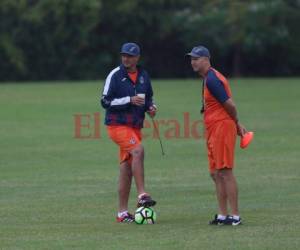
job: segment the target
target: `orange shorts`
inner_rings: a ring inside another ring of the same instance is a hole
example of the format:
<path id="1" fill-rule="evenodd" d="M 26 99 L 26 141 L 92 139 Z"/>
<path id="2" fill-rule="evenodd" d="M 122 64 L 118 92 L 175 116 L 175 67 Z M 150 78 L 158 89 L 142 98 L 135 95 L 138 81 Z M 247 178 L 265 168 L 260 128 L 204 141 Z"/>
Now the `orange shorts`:
<path id="1" fill-rule="evenodd" d="M 138 129 L 120 125 L 116 125 L 118 126 L 107 126 L 107 129 L 109 137 L 118 145 L 119 145 L 120 150 L 119 155 L 120 163 L 124 162 L 125 161 L 129 161 L 130 164 L 132 160 L 131 153 L 129 152 L 140 144 L 142 140 L 141 129 Z"/>
<path id="2" fill-rule="evenodd" d="M 209 169 L 210 173 L 214 173 L 217 170 L 225 168 L 234 168 L 234 155 L 235 145 L 237 133 L 236 124 L 231 120 L 223 120 L 225 121 L 220 121 L 207 128 L 206 131 L 207 149 L 208 153 Z"/>

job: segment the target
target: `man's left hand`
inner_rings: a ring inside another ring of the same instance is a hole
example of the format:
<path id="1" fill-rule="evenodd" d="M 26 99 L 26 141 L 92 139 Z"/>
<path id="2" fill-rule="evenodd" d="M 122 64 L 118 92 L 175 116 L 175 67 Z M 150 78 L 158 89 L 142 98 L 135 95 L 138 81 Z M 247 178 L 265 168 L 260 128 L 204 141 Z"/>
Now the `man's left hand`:
<path id="1" fill-rule="evenodd" d="M 147 110 L 148 115 L 152 118 L 156 115 L 157 109 L 158 108 L 154 105 L 152 105 L 151 107 L 150 105 L 148 112 Z"/>
<path id="2" fill-rule="evenodd" d="M 247 132 L 246 128 L 241 124 L 237 122 L 236 126 L 237 124 L 237 134 L 242 137 L 245 136 L 243 135 L 247 133 Z"/>

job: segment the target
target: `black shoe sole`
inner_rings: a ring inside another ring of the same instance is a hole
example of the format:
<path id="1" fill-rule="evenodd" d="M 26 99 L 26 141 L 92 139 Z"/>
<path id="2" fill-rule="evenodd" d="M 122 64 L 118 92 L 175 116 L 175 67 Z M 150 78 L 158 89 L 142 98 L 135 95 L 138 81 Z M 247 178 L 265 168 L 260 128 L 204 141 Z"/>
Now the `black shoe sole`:
<path id="1" fill-rule="evenodd" d="M 144 204 L 139 203 L 138 202 L 137 207 L 152 207 L 156 205 L 156 201 L 152 200 L 153 201 L 149 201 L 142 203 Z"/>

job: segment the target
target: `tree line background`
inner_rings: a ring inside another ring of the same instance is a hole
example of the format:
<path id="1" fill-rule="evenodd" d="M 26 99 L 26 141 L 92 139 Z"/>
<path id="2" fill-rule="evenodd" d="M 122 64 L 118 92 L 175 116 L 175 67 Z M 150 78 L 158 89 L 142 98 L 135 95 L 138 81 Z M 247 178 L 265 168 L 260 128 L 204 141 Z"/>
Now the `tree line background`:
<path id="1" fill-rule="evenodd" d="M 300 76 L 300 0 L 233 0 L 229 1 L 221 0 L 0 0 L 0 81 L 30 80 L 97 79 L 105 77 L 112 68 L 119 64 L 119 56 L 120 46 L 125 42 L 132 41 L 138 43 L 142 50 L 141 62 L 154 78 L 167 78 L 190 77 L 191 73 L 189 62 L 184 56 L 192 47 L 200 44 L 208 47 L 212 53 L 212 64 L 228 76 Z"/>

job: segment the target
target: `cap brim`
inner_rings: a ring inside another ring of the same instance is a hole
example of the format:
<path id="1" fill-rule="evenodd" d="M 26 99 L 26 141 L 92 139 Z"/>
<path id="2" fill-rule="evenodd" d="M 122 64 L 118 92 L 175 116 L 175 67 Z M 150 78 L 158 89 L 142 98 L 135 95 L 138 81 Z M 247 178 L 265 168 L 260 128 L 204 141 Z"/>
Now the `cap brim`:
<path id="1" fill-rule="evenodd" d="M 126 55 L 135 56 L 139 56 L 139 54 L 134 54 L 126 52 L 120 52 L 121 55 Z"/>
<path id="2" fill-rule="evenodd" d="M 189 52 L 191 53 L 188 53 L 184 56 L 196 57 L 196 58 L 200 57 L 200 56 L 196 54 Z"/>
<path id="3" fill-rule="evenodd" d="M 241 138 L 240 143 L 240 147 L 243 149 L 248 147 L 249 143 L 250 144 L 254 137 L 254 132 L 248 132 L 242 137 Z"/>

